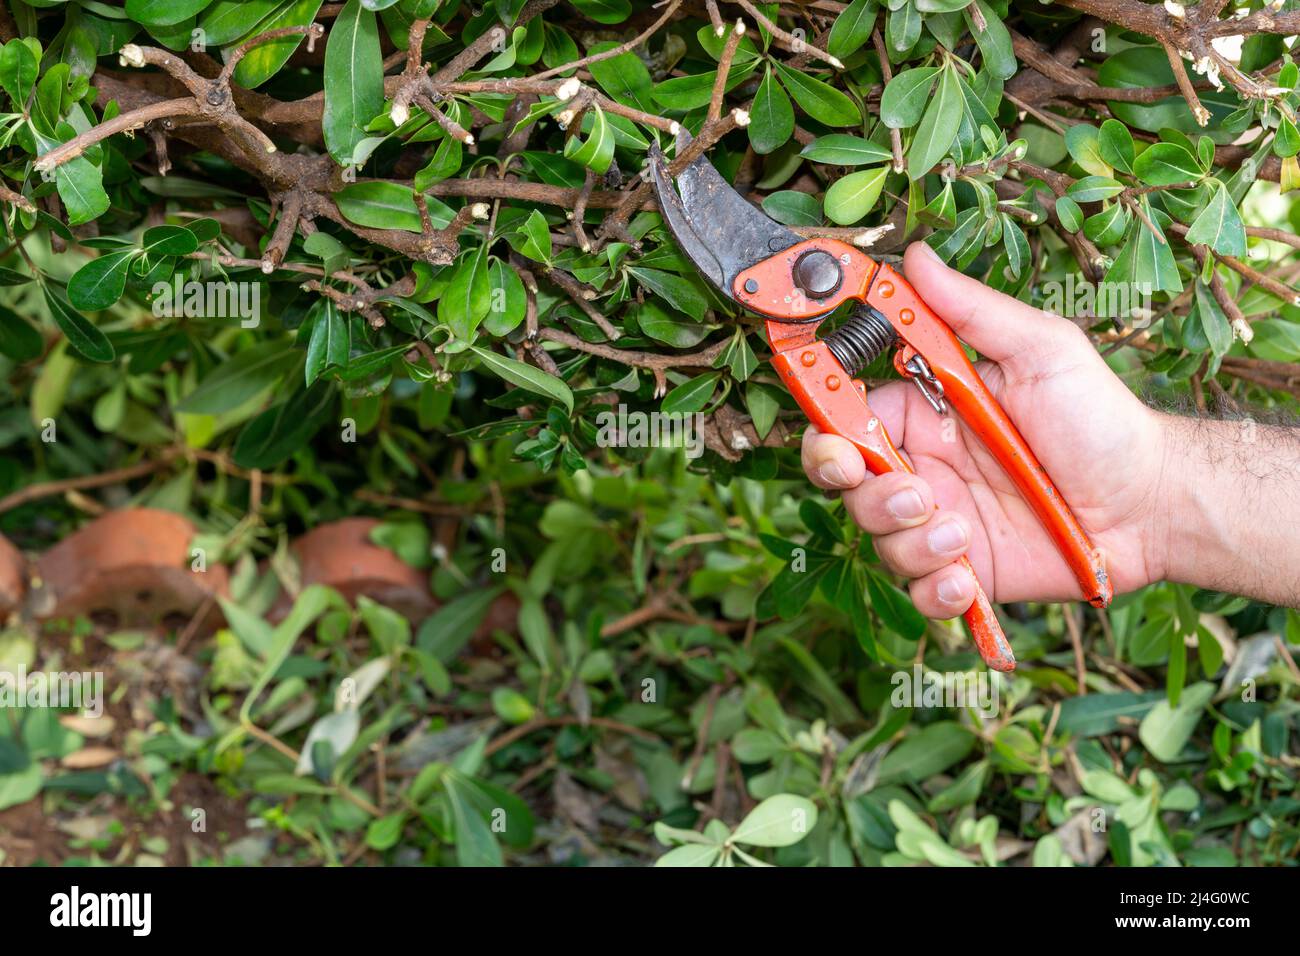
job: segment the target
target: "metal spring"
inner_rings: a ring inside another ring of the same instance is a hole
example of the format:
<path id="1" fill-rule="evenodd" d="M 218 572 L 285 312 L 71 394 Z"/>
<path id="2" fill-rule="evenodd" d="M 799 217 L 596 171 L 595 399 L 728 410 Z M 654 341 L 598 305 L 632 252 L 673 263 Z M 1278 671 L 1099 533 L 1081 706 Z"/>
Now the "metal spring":
<path id="1" fill-rule="evenodd" d="M 841 326 L 826 336 L 825 342 L 849 375 L 855 375 L 897 341 L 894 329 L 883 315 L 870 306 L 859 306 Z"/>

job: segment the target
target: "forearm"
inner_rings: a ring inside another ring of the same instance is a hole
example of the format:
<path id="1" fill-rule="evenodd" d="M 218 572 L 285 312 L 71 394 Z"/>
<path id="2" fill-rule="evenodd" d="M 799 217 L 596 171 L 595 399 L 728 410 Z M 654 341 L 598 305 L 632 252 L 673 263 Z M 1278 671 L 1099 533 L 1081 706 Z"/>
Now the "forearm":
<path id="1" fill-rule="evenodd" d="M 1300 429 L 1263 425 L 1248 419 L 1225 421 L 1165 416 L 1164 466 L 1155 509 L 1161 517 L 1152 535 L 1163 544 L 1163 571 L 1166 579 L 1288 606 L 1300 606 Z"/>

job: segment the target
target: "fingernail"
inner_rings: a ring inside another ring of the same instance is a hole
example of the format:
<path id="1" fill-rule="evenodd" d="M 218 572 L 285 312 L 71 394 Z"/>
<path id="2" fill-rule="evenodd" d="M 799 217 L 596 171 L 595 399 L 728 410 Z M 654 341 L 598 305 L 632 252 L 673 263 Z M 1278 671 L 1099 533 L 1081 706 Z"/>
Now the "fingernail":
<path id="1" fill-rule="evenodd" d="M 926 257 L 935 262 L 942 263 L 942 259 L 938 255 L 936 251 L 926 242 L 922 241 L 920 245 Z"/>
<path id="2" fill-rule="evenodd" d="M 915 489 L 905 489 L 895 493 L 887 499 L 886 506 L 888 512 L 894 517 L 901 520 L 908 520 L 920 517 L 925 513 L 924 501 Z"/>
<path id="3" fill-rule="evenodd" d="M 958 522 L 949 520 L 944 522 L 933 529 L 928 536 L 928 542 L 932 551 L 938 554 L 945 554 L 957 551 L 964 547 L 966 543 L 966 534 L 964 529 Z"/>
<path id="4" fill-rule="evenodd" d="M 965 601 L 965 588 L 959 576 L 951 575 L 940 580 L 937 589 L 938 598 L 946 604 L 955 604 Z"/>
<path id="5" fill-rule="evenodd" d="M 849 482 L 845 472 L 838 462 L 831 460 L 819 465 L 818 474 L 822 482 L 829 485 L 840 487 L 847 486 Z"/>

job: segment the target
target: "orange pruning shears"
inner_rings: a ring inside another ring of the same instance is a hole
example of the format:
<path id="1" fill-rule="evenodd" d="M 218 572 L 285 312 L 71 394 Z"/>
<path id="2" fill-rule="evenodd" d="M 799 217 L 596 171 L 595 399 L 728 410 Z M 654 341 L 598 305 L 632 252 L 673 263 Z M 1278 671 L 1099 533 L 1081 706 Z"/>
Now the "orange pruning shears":
<path id="1" fill-rule="evenodd" d="M 952 406 L 999 461 L 1053 539 L 1092 605 L 1106 607 L 1113 594 L 1103 560 L 1030 448 L 980 378 L 957 337 L 895 269 L 872 259 L 858 248 L 831 238 L 804 239 L 760 212 L 731 187 L 704 157 L 693 160 L 673 181 L 662 153 L 652 146 L 651 169 L 661 211 L 679 246 L 701 273 L 726 296 L 767 319 L 766 330 L 777 372 L 809 419 L 821 431 L 842 436 L 857 446 L 871 472 L 911 471 L 867 402 L 866 386 L 853 376 L 886 350 L 898 345 L 893 364 L 903 377 L 913 382 L 940 416 Z M 980 655 L 992 670 L 1012 671 L 1016 660 L 986 594 L 977 582 L 975 600 L 964 616 Z M 817 327 L 834 309 L 852 299 L 858 303 L 850 317 L 823 339 L 816 338 Z M 691 140 L 683 130 L 676 141 L 679 153 Z"/>

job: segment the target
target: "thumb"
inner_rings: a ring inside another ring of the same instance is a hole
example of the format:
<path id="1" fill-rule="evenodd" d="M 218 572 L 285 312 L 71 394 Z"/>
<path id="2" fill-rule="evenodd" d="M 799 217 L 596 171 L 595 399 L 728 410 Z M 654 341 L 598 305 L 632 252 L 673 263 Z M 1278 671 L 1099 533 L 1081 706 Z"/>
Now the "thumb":
<path id="1" fill-rule="evenodd" d="M 957 336 L 990 360 L 1001 363 L 1033 348 L 1041 353 L 1045 339 L 1060 340 L 1063 346 L 1067 335 L 1078 334 L 1073 324 L 990 288 L 977 280 L 947 266 L 925 242 L 919 241 L 909 245 L 904 257 L 905 276 L 922 298 L 949 326 Z"/>

